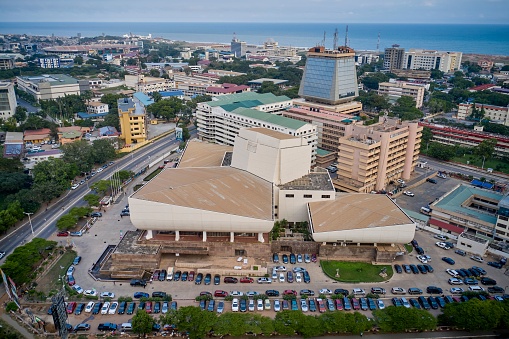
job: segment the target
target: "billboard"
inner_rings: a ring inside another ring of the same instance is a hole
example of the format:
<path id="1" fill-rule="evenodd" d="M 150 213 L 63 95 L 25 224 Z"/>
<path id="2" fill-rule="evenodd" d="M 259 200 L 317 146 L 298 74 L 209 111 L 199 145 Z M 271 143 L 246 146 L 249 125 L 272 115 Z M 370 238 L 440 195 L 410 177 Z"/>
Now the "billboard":
<path id="1" fill-rule="evenodd" d="M 183 129 L 180 127 L 176 127 L 175 130 L 175 137 L 177 141 L 184 141 L 183 136 Z"/>

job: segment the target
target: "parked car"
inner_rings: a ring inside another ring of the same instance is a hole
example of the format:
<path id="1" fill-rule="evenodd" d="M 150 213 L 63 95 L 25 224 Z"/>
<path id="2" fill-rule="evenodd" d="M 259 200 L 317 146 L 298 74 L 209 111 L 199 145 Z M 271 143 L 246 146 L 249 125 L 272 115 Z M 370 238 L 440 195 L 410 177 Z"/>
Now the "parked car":
<path id="1" fill-rule="evenodd" d="M 224 283 L 231 283 L 235 284 L 238 283 L 238 279 L 234 277 L 226 277 L 223 279 Z"/>
<path id="2" fill-rule="evenodd" d="M 262 278 L 258 278 L 257 281 L 260 284 L 270 284 L 272 283 L 272 279 L 264 277 L 260 277 Z"/>
<path id="3" fill-rule="evenodd" d="M 93 217 L 102 217 L 102 213 L 100 212 L 92 212 L 90 216 Z"/>
<path id="4" fill-rule="evenodd" d="M 427 178 L 426 181 L 431 183 L 433 184 L 437 184 L 437 180 L 432 178 Z"/>
<path id="5" fill-rule="evenodd" d="M 240 279 L 240 283 L 253 283 L 254 281 L 254 279 L 249 277 L 244 277 Z"/>
<path id="6" fill-rule="evenodd" d="M 454 265 L 455 263 L 455 262 L 452 258 L 448 257 L 442 257 L 442 260 L 451 265 Z"/>
<path id="7" fill-rule="evenodd" d="M 458 249 L 457 250 L 456 248 L 455 253 L 460 255 L 462 256 L 466 256 L 466 252 L 462 250 Z"/>
<path id="8" fill-rule="evenodd" d="M 471 259 L 478 262 L 482 263 L 484 261 L 482 257 L 475 255 L 471 256 L 470 259 Z"/>

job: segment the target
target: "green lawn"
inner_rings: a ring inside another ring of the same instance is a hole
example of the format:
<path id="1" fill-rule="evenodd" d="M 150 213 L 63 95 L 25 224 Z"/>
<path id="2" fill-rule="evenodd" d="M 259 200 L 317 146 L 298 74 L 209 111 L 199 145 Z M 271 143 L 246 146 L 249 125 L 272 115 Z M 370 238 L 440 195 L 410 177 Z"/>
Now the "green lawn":
<path id="1" fill-rule="evenodd" d="M 484 162 L 484 169 L 491 168 L 497 171 L 509 174 L 509 164 L 499 159 L 489 159 Z M 467 164 L 481 168 L 483 164 L 482 163 L 482 158 L 472 155 L 466 155 L 462 157 L 454 157 L 451 161 L 464 164 Z"/>
<path id="2" fill-rule="evenodd" d="M 413 250 L 413 246 L 410 244 L 406 244 L 404 245 L 409 255 Z"/>
<path id="3" fill-rule="evenodd" d="M 375 265 L 359 262 L 346 262 L 329 260 L 329 261 L 322 260 L 320 261 L 322 269 L 326 275 L 335 280 L 343 282 L 351 282 L 355 283 L 366 282 L 381 282 L 389 280 L 393 274 L 392 265 Z M 387 277 L 383 279 L 379 274 L 384 266 L 386 269 Z M 336 278 L 336 269 L 338 269 L 340 277 Z"/>
<path id="4" fill-rule="evenodd" d="M 36 289 L 41 291 L 47 294 L 53 290 L 58 290 L 61 288 L 62 284 L 61 280 L 59 280 L 59 277 L 65 276 L 68 268 L 72 263 L 76 256 L 76 252 L 72 251 L 66 251 L 59 260 L 59 261 L 55 263 L 53 267 L 49 270 L 47 274 L 38 281 L 38 285 Z"/>

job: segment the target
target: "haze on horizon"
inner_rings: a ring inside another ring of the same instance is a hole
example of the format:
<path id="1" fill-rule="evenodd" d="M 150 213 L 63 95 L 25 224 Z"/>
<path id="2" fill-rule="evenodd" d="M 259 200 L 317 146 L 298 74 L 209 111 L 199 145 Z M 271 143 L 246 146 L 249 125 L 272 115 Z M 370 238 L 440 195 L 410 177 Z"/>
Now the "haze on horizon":
<path id="1" fill-rule="evenodd" d="M 16 1 L 4 1 L 0 6 L 0 21 L 5 22 L 174 22 L 263 22 L 271 23 L 280 22 L 313 23 L 317 22 L 369 23 L 464 24 L 508 24 L 509 0 L 359 0 L 259 0 L 255 1 L 221 0 L 214 2 L 207 0 L 198 0 L 183 2 L 156 0 L 145 2 L 126 0 L 53 0 L 49 1 L 33 0 L 18 0 Z"/>

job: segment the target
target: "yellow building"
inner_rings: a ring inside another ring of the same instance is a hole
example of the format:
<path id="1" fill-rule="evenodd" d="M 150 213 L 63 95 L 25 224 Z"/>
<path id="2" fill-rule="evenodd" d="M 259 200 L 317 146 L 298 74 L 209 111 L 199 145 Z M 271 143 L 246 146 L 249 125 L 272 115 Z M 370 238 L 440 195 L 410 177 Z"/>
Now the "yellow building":
<path id="1" fill-rule="evenodd" d="M 120 127 L 121 133 L 120 138 L 124 140 L 126 145 L 143 142 L 146 141 L 147 136 L 146 129 L 146 114 L 144 109 L 141 105 L 137 105 L 131 98 L 123 98 L 118 100 L 118 110 Z"/>
<path id="2" fill-rule="evenodd" d="M 408 180 L 415 168 L 419 153 L 420 143 L 423 128 L 416 122 L 403 122 L 396 118 L 381 117 L 379 123 L 367 126 L 359 125 L 352 125 L 351 133 L 339 139 L 337 172 L 338 178 L 334 180 L 334 187 L 342 191 L 351 192 L 370 192 L 374 190 L 391 190 L 391 183 L 401 178 Z"/>

